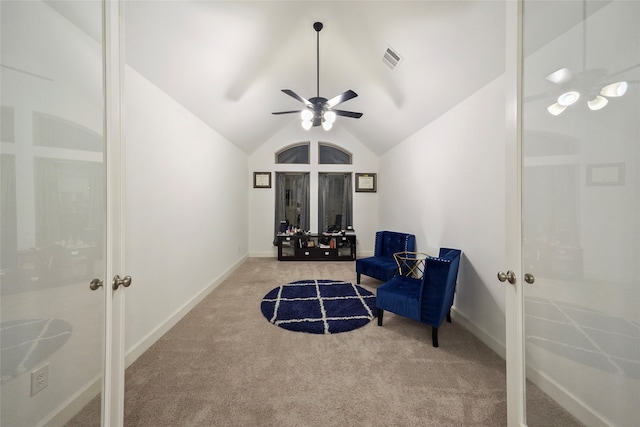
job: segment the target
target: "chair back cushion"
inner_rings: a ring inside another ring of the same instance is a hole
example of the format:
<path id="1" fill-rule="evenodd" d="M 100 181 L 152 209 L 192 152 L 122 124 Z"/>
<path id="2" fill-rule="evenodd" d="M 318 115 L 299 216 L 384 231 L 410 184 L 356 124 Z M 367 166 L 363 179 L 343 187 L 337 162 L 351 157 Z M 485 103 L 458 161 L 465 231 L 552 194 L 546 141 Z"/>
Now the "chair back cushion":
<path id="1" fill-rule="evenodd" d="M 375 241 L 374 256 L 388 257 L 392 258 L 394 253 L 404 251 L 415 251 L 415 236 L 416 235 L 390 231 L 378 231 L 376 234 Z"/>
<path id="2" fill-rule="evenodd" d="M 441 247 L 438 258 L 431 257 L 427 258 L 426 263 L 425 273 L 423 277 L 421 297 L 421 321 L 435 327 L 439 327 L 449 311 L 453 303 L 461 254 L 460 250 Z"/>

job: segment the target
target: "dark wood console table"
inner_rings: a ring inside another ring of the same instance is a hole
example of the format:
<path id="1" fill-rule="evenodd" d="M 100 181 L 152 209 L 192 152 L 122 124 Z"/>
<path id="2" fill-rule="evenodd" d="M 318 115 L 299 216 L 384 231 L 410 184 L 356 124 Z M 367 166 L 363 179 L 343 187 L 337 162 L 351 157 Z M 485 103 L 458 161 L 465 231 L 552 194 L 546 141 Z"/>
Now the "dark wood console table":
<path id="1" fill-rule="evenodd" d="M 352 261 L 356 259 L 356 234 L 292 234 L 284 233 L 277 235 L 278 251 L 278 260 L 283 261 L 327 260 L 328 261 Z"/>

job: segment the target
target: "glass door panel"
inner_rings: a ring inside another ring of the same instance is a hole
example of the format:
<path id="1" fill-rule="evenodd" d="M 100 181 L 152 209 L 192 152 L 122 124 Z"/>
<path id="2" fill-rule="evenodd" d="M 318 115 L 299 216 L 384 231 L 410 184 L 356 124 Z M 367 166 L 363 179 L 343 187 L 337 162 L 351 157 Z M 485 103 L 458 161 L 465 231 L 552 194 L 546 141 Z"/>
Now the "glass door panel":
<path id="1" fill-rule="evenodd" d="M 523 132 L 522 243 L 524 273 L 531 274 L 536 282 L 524 285 L 527 376 L 586 424 L 607 422 L 613 425 L 637 425 L 637 398 L 640 394 L 640 244 L 640 2 L 619 1 L 603 2 L 598 1 L 544 2 L 524 0 Z M 545 420 L 535 419 L 530 409 L 527 418 L 528 426 L 543 425 Z"/>
<path id="2" fill-rule="evenodd" d="M 91 292 L 88 285 L 92 278 L 105 278 L 105 201 L 103 123 L 104 119 L 102 27 L 102 8 L 100 2 L 1 1 L 0 5 L 1 23 L 0 91 L 1 117 L 1 247 L 0 270 L 1 322 L 1 426 L 64 424 L 101 392 L 104 344 L 104 292 Z M 100 404 L 82 425 L 100 425 Z"/>

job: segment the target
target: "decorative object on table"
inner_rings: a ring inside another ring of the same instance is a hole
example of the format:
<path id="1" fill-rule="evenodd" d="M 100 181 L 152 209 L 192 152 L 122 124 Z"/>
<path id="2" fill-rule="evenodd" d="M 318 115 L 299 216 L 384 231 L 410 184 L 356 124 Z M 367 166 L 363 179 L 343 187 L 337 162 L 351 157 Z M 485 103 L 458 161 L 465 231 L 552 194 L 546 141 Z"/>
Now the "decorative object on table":
<path id="1" fill-rule="evenodd" d="M 433 257 L 417 252 L 396 253 L 400 273 L 377 289 L 376 301 L 378 321 L 378 325 L 382 327 L 382 322 L 384 310 L 430 325 L 432 329 L 432 343 L 434 347 L 438 347 L 438 330 L 445 318 L 451 323 L 450 311 L 453 302 L 461 253 L 459 249 L 441 248 L 438 257 Z"/>
<path id="2" fill-rule="evenodd" d="M 375 315 L 375 294 L 361 287 L 348 282 L 329 280 L 301 280 L 282 285 L 269 291 L 263 299 L 261 305 L 261 310 L 264 316 L 272 323 L 282 328 L 294 331 L 322 334 L 332 334 L 354 330 L 367 324 Z"/>
<path id="3" fill-rule="evenodd" d="M 356 173 L 356 185 L 355 192 L 377 192 L 377 173 Z"/>
<path id="4" fill-rule="evenodd" d="M 375 237 L 374 256 L 358 259 L 356 261 L 357 284 L 360 284 L 361 274 L 372 277 L 384 282 L 388 281 L 397 273 L 398 267 L 393 255 L 394 253 L 403 251 L 408 252 L 415 251 L 415 236 L 411 234 L 389 231 L 377 231 Z"/>
<path id="5" fill-rule="evenodd" d="M 253 188 L 271 188 L 271 172 L 254 172 L 253 177 Z"/>

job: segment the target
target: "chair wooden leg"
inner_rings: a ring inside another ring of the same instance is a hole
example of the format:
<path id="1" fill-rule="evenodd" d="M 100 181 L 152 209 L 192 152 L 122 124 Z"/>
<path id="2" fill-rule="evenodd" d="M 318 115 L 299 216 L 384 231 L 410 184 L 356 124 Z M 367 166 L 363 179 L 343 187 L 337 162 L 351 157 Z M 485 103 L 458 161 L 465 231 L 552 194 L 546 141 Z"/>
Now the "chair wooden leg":
<path id="1" fill-rule="evenodd" d="M 438 328 L 436 327 L 432 327 L 432 339 L 433 347 L 439 347 L 438 340 Z"/>
<path id="2" fill-rule="evenodd" d="M 360 284 L 361 278 L 361 273 L 357 273 L 357 284 Z"/>
<path id="3" fill-rule="evenodd" d="M 378 308 L 377 310 L 378 326 L 382 326 L 383 316 L 384 311 L 383 310 Z"/>
<path id="4" fill-rule="evenodd" d="M 452 322 L 451 315 L 451 311 L 449 310 L 446 317 L 447 321 L 450 323 Z"/>

